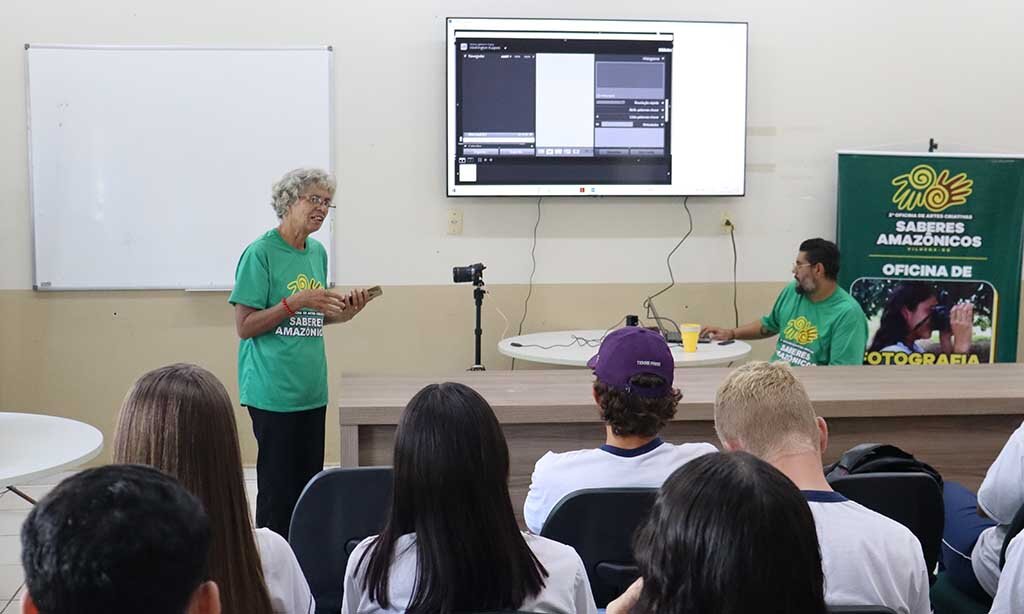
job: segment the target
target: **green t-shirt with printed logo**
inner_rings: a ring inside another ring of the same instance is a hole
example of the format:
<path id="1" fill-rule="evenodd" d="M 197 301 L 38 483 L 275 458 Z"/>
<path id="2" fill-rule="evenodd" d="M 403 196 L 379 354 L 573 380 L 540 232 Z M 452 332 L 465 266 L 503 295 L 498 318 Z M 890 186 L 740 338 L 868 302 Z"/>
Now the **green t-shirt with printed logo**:
<path id="1" fill-rule="evenodd" d="M 778 342 L 771 361 L 783 360 L 797 366 L 820 365 L 862 365 L 868 335 L 867 320 L 861 307 L 849 293 L 838 287 L 832 295 L 824 300 L 816 303 L 796 291 L 796 282 L 792 281 L 779 295 L 770 314 L 761 319 L 762 326 L 769 331 L 778 334 Z"/>
<path id="2" fill-rule="evenodd" d="M 241 404 L 270 411 L 299 411 L 326 406 L 328 398 L 327 367 L 323 336 L 324 314 L 310 309 L 304 309 L 291 316 L 287 317 L 266 333 L 240 341 L 238 356 L 239 387 Z M 327 254 L 322 244 L 312 238 L 307 238 L 305 250 L 299 250 L 288 244 L 275 229 L 267 232 L 248 246 L 240 258 L 236 270 L 234 287 L 228 301 L 261 310 L 274 306 L 283 299 L 306 289 L 324 288 L 327 280 Z"/>

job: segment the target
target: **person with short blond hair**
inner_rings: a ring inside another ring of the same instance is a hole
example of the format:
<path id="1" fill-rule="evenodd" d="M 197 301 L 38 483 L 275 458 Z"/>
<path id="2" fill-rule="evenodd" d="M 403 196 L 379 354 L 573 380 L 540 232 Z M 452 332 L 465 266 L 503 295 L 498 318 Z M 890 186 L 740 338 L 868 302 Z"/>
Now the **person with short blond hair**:
<path id="1" fill-rule="evenodd" d="M 816 415 L 805 389 L 787 363 L 750 362 L 733 371 L 717 390 L 714 410 L 715 428 L 724 450 L 747 451 L 774 465 L 801 489 L 814 517 L 821 549 L 825 583 L 826 602 L 831 606 L 872 605 L 889 607 L 900 614 L 930 614 L 929 582 L 920 542 L 907 528 L 834 492 L 825 478 L 821 458 L 827 447 L 829 430 L 824 419 Z"/>
<path id="2" fill-rule="evenodd" d="M 816 453 L 820 451 L 820 429 L 825 428 L 824 420 L 816 416 L 814 409 L 802 385 L 785 363 L 767 363 L 755 362 L 735 370 L 719 388 L 716 400 L 715 427 L 720 441 L 733 440 L 742 442 L 744 449 L 762 458 L 774 456 L 782 450 L 802 449 Z"/>

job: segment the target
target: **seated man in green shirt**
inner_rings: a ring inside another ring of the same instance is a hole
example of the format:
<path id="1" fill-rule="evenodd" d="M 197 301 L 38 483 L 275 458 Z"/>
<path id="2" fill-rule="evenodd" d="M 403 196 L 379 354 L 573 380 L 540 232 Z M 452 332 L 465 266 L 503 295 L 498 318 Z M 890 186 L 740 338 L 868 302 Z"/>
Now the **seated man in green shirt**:
<path id="1" fill-rule="evenodd" d="M 793 270 L 794 280 L 779 295 L 771 312 L 759 320 L 737 328 L 704 327 L 701 334 L 717 340 L 739 339 L 744 340 L 761 339 L 779 335 L 777 346 L 771 361 L 782 360 L 798 366 L 819 365 L 861 365 L 868 337 L 867 321 L 861 306 L 836 282 L 840 261 L 839 251 L 835 243 L 816 237 L 802 242 Z"/>

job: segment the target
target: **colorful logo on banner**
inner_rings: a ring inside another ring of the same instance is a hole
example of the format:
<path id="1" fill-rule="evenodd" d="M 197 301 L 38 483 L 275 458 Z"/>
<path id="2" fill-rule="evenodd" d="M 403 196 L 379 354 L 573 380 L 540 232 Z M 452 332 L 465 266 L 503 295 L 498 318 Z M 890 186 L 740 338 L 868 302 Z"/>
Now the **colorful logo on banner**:
<path id="1" fill-rule="evenodd" d="M 789 321 L 783 332 L 785 339 L 796 342 L 801 345 L 807 345 L 818 339 L 819 335 L 818 328 L 809 320 L 803 316 Z"/>
<path id="2" fill-rule="evenodd" d="M 910 172 L 899 175 L 892 179 L 891 184 L 897 188 L 892 200 L 899 210 L 910 211 L 923 207 L 936 214 L 954 206 L 964 205 L 972 192 L 973 180 L 968 178 L 967 173 L 961 172 L 951 177 L 951 173 L 947 168 L 937 173 L 931 165 L 921 164 L 914 167 Z"/>
<path id="3" fill-rule="evenodd" d="M 838 243 L 843 256 L 838 282 L 861 305 L 868 323 L 867 364 L 895 365 L 966 364 L 1015 361 L 1021 281 L 1022 228 L 1024 224 L 1024 157 L 889 154 L 880 152 L 839 154 Z"/>

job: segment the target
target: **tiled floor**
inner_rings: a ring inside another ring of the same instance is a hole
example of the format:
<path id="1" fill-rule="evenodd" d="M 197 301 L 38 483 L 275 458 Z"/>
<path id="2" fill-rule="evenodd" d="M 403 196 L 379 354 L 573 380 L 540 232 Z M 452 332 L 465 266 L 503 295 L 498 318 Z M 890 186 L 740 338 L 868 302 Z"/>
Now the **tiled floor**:
<path id="1" fill-rule="evenodd" d="M 2 489 L 0 493 L 0 614 L 16 614 L 20 612 L 20 601 L 24 578 L 20 560 L 20 531 L 21 525 L 31 508 L 30 504 L 11 492 Z M 37 500 L 43 496 L 58 483 L 75 472 L 66 472 L 46 477 L 25 485 L 15 485 L 23 492 Z M 250 510 L 255 511 L 256 481 L 255 467 L 246 467 L 244 471 L 245 485 L 250 504 Z"/>

